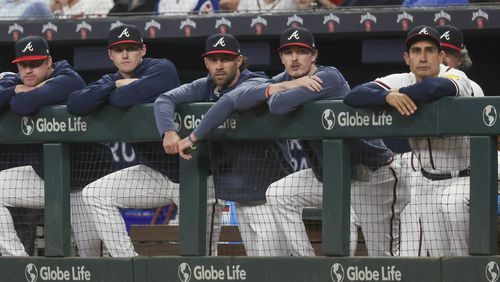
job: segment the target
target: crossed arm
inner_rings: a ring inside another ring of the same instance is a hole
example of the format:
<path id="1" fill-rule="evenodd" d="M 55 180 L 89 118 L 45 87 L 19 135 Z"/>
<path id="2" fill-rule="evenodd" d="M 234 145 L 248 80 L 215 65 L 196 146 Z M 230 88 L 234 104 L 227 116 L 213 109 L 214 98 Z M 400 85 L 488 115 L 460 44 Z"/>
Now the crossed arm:
<path id="1" fill-rule="evenodd" d="M 380 82 L 370 82 L 355 87 L 347 94 L 343 101 L 347 105 L 359 108 L 366 108 L 381 107 L 389 105 L 397 109 L 403 115 L 412 115 L 417 109 L 415 102 L 431 102 L 437 100 L 442 97 L 449 96 L 454 96 L 458 95 L 458 89 L 455 83 L 449 79 L 445 78 L 428 78 L 418 83 L 397 89 L 388 89 L 382 86 Z"/>

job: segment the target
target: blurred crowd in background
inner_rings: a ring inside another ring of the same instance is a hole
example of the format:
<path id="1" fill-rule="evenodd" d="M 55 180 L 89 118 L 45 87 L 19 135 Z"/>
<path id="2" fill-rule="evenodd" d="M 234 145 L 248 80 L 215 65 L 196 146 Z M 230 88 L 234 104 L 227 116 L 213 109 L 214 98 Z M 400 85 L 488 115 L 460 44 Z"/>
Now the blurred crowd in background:
<path id="1" fill-rule="evenodd" d="M 143 15 L 149 15 L 153 14 L 166 15 L 207 14 L 221 12 L 274 12 L 300 10 L 331 9 L 358 6 L 392 6 L 415 7 L 466 5 L 480 3 L 500 3 L 496 0 L 0 0 L 0 20 L 29 19 L 65 18 L 74 19 L 112 16 Z"/>

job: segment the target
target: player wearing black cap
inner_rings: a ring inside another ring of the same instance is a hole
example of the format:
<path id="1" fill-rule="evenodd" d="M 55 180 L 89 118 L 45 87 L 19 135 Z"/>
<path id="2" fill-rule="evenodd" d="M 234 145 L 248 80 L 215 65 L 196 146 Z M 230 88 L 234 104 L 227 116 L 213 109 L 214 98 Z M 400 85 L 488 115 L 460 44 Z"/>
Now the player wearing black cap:
<path id="1" fill-rule="evenodd" d="M 19 40 L 15 45 L 15 58 L 12 62 L 17 64 L 19 72 L 14 76 L 2 79 L 2 88 L 0 92 L 0 110 L 10 109 L 14 112 L 21 115 L 28 115 L 34 113 L 44 106 L 65 103 L 70 92 L 85 87 L 85 83 L 66 61 L 53 62 L 47 42 L 41 36 L 29 36 Z M 18 154 L 19 156 L 13 168 L 5 169 L 0 172 L 0 253 L 4 256 L 28 256 L 15 230 L 11 215 L 7 207 L 44 208 L 43 152 L 42 144 L 24 144 L 22 145 L 10 145 L 11 151 L 5 154 Z M 35 124 L 29 124 L 29 117 L 23 117 L 23 128 L 31 133 Z M 74 189 L 78 184 L 72 179 L 71 184 Z M 75 169 L 75 164 L 72 160 L 71 169 Z M 71 154 L 75 152 L 71 146 Z"/>
<path id="2" fill-rule="evenodd" d="M 137 255 L 126 229 L 125 223 L 118 208 L 152 208 L 174 203 L 178 205 L 178 169 L 178 158 L 164 155 L 160 142 L 133 143 L 136 165 L 114 172 L 87 185 L 84 190 L 76 194 L 79 206 L 73 210 L 75 240 L 82 256 L 101 256 L 101 239 L 113 257 L 127 257 Z M 140 31 L 134 25 L 120 25 L 110 30 L 108 38 L 108 56 L 117 68 L 117 73 L 104 75 L 102 78 L 83 89 L 70 94 L 67 108 L 70 113 L 76 115 L 86 115 L 106 104 L 120 108 L 127 108 L 134 105 L 152 102 L 162 93 L 179 86 L 178 74 L 174 64 L 166 59 L 145 58 L 146 48 Z M 84 213 L 90 213 L 91 223 L 84 222 L 85 217 Z M 83 251 L 81 246 L 86 246 Z"/>
<path id="3" fill-rule="evenodd" d="M 395 186 L 403 183 L 397 179 L 391 152 L 380 139 L 360 139 L 350 141 L 353 162 L 356 172 L 363 172 L 364 178 L 361 182 L 361 174 L 353 174 L 352 191 L 352 199 L 355 212 L 351 209 L 351 255 L 355 250 L 356 242 L 357 220 L 359 219 L 367 243 L 368 253 L 373 256 L 398 255 L 398 238 L 399 212 L 404 205 L 404 198 L 395 198 L 393 193 L 400 189 Z M 280 37 L 279 55 L 286 70 L 276 76 L 267 84 L 262 85 L 256 92 L 263 93 L 269 97 L 268 103 L 271 113 L 284 114 L 293 111 L 306 102 L 318 100 L 340 100 L 349 92 L 350 87 L 340 72 L 335 67 L 318 65 L 316 61 L 318 54 L 313 36 L 310 31 L 304 28 L 291 28 L 284 31 Z M 301 144 L 306 150 L 306 157 L 310 168 L 296 172 L 272 184 L 267 191 L 267 200 L 273 211 L 268 227 L 276 226 L 278 230 L 268 229 L 263 232 L 278 233 L 285 243 L 285 250 L 280 250 L 271 246 L 267 247 L 267 255 L 313 256 L 314 252 L 307 235 L 302 219 L 302 212 L 305 207 L 322 207 L 323 175 L 322 145 L 321 140 L 302 140 Z M 368 204 L 366 198 L 377 199 Z M 393 213 L 387 212 L 393 206 Z"/>
<path id="4" fill-rule="evenodd" d="M 174 64 L 170 61 L 166 59 L 160 59 L 144 58 L 147 50 L 139 31 L 135 26 L 127 25 L 122 25 L 111 30 L 109 34 L 108 45 L 108 55 L 111 60 L 118 69 L 116 73 L 104 75 L 101 79 L 91 84 L 85 89 L 71 93 L 68 102 L 68 110 L 71 114 L 80 115 L 85 115 L 105 104 L 110 104 L 116 107 L 122 108 L 126 108 L 136 104 L 151 102 L 160 94 L 179 85 L 179 78 Z"/>
<path id="5" fill-rule="evenodd" d="M 425 245 L 428 255 L 432 256 L 455 255 L 468 255 L 468 228 L 469 216 L 467 203 L 469 192 L 470 170 L 469 137 L 435 137 L 433 138 L 410 138 L 410 144 L 421 168 L 421 174 L 417 197 L 417 204 L 422 221 Z M 406 42 L 407 50 L 403 56 L 411 72 L 407 73 L 393 74 L 356 87 L 343 99 L 345 103 L 354 107 L 377 107 L 389 105 L 395 108 L 403 115 L 412 115 L 417 109 L 415 102 L 431 102 L 446 96 L 471 96 L 472 90 L 468 79 L 464 72 L 442 65 L 445 55 L 441 48 L 440 35 L 436 29 L 428 26 L 417 26 L 408 33 Z"/>
<path id="6" fill-rule="evenodd" d="M 264 104 L 267 99 L 264 95 L 252 95 L 250 90 L 266 81 L 268 77 L 249 71 L 246 67 L 246 62 L 240 51 L 239 44 L 235 37 L 229 34 L 216 34 L 207 38 L 205 45 L 205 51 L 202 56 L 206 67 L 209 73 L 207 77 L 199 79 L 163 94 L 155 101 L 155 115 L 159 132 L 163 135 L 163 143 L 165 150 L 169 155 L 178 153 L 183 158 L 190 159 L 192 155 L 184 150 L 206 139 L 208 133 L 224 122 L 234 111 L 249 110 L 258 105 Z M 269 213 L 262 210 L 265 202 L 265 193 L 269 184 L 291 172 L 290 157 L 286 143 L 273 141 L 247 142 L 226 141 L 222 142 L 210 141 L 208 143 L 213 180 L 215 184 L 215 192 L 218 199 L 235 201 L 240 230 L 247 254 L 251 256 L 260 255 L 257 251 L 264 238 L 260 237 L 260 230 L 255 230 L 254 224 L 258 216 Z M 174 119 L 174 113 L 176 105 L 191 102 L 215 102 L 192 133 L 187 137 L 181 140 L 177 134 Z"/>
<path id="7" fill-rule="evenodd" d="M 464 38 L 463 34 L 461 30 L 453 26 L 449 25 L 442 26 L 436 26 L 436 30 L 440 31 L 440 38 L 442 47 L 445 53 L 445 57 L 444 62 L 445 65 L 462 71 L 467 72 L 472 65 L 472 61 L 470 57 L 467 49 L 464 44 Z M 484 93 L 481 87 L 475 82 L 469 78 L 470 83 L 473 90 L 472 96 L 479 97 L 483 97 Z"/>

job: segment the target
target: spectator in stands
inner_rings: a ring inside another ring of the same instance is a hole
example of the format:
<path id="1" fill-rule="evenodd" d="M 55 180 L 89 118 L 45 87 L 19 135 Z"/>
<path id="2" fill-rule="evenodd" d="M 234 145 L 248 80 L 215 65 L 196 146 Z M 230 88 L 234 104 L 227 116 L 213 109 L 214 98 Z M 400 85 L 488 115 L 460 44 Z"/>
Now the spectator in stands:
<path id="1" fill-rule="evenodd" d="M 452 137 L 409 138 L 413 152 L 418 158 L 421 169 L 418 199 L 418 206 L 422 223 L 427 254 L 431 256 L 462 255 L 468 255 L 468 244 L 469 214 L 468 205 L 470 173 L 469 137 L 456 136 Z M 407 73 L 393 74 L 356 87 L 344 98 L 344 103 L 354 107 L 370 107 L 379 108 L 386 105 L 394 107 L 403 115 L 408 116 L 414 114 L 417 109 L 415 102 L 431 102 L 445 96 L 471 96 L 472 90 L 467 76 L 461 71 L 442 65 L 445 55 L 441 48 L 440 35 L 436 29 L 428 26 L 418 26 L 408 32 L 406 41 L 407 51 L 402 55 L 411 72 Z"/>
<path id="2" fill-rule="evenodd" d="M 239 0 L 239 4 L 237 10 L 239 11 L 248 12 L 257 11 L 261 12 L 268 11 L 288 11 L 302 9 L 311 9 L 312 0 Z"/>
<path id="3" fill-rule="evenodd" d="M 113 0 L 114 4 L 112 8 L 109 10 L 109 14 L 132 15 L 142 14 L 143 15 L 148 14 L 152 14 L 157 12 L 158 0 Z"/>
<path id="4" fill-rule="evenodd" d="M 128 11 L 130 13 L 135 14 L 133 13 L 139 14 L 137 13 L 144 14 L 150 14 L 156 12 L 159 0 L 129 0 Z"/>
<path id="5" fill-rule="evenodd" d="M 66 61 L 53 62 L 47 42 L 41 36 L 28 36 L 18 41 L 15 45 L 16 58 L 12 62 L 17 64 L 18 74 L 5 76 L 1 80 L 2 89 L 0 91 L 0 112 L 9 108 L 14 112 L 22 116 L 30 115 L 38 111 L 42 106 L 60 104 L 65 102 L 70 92 L 85 87 L 85 83 Z M 0 172 L 0 253 L 4 256 L 27 256 L 25 249 L 16 233 L 11 215 L 7 207 L 43 208 L 44 202 L 43 157 L 42 144 L 26 145 L 13 145 L 11 154 L 18 154 L 17 159 L 12 168 L 5 169 Z M 23 117 L 23 130 L 30 133 L 35 130 L 33 121 L 28 117 Z"/>
<path id="6" fill-rule="evenodd" d="M 219 0 L 184 0 L 180 1 L 174 0 L 160 0 L 158 6 L 158 12 L 161 14 L 209 14 L 219 10 Z"/>
<path id="7" fill-rule="evenodd" d="M 440 6 L 459 5 L 468 5 L 470 1 L 466 0 L 404 0 L 402 6 L 406 7 L 410 7 L 431 6 Z"/>
<path id="8" fill-rule="evenodd" d="M 105 16 L 114 4 L 112 0 L 100 0 L 98 5 L 95 0 L 52 0 L 51 5 L 51 9 L 53 13 L 55 18 L 77 18 L 100 17 Z"/>
<path id="9" fill-rule="evenodd" d="M 404 179 L 399 176 L 399 167 L 393 161 L 393 154 L 380 139 L 359 139 L 349 141 L 354 173 L 352 177 L 352 203 L 354 214 L 351 209 L 351 245 L 351 255 L 355 251 L 356 217 L 359 221 L 366 241 L 369 256 L 385 256 L 398 255 L 399 225 L 399 214 L 406 203 L 408 193 L 400 195 L 406 188 Z M 351 90 L 348 83 L 335 67 L 317 65 L 318 53 L 313 35 L 306 28 L 291 28 L 281 33 L 279 53 L 285 71 L 272 78 L 271 83 L 261 85 L 259 92 L 269 98 L 268 103 L 270 112 L 276 114 L 290 113 L 306 102 L 318 100 L 340 100 Z M 302 140 L 303 147 L 307 149 L 306 155 L 310 169 L 299 171 L 271 184 L 266 195 L 274 216 L 268 224 L 272 227 L 276 225 L 281 237 L 285 239 L 287 251 L 294 256 L 314 256 L 314 251 L 309 241 L 302 219 L 302 212 L 305 207 L 322 208 L 323 182 L 322 140 Z M 267 255 L 281 255 L 270 246 Z"/>
<path id="10" fill-rule="evenodd" d="M 227 11 L 236 11 L 239 3 L 239 0 L 220 0 L 219 3 L 220 10 Z"/>
<path id="11" fill-rule="evenodd" d="M 160 143 L 155 142 L 149 143 L 138 143 L 133 145 L 136 155 L 136 160 L 139 164 L 110 174 L 89 184 L 78 195 L 82 200 L 86 210 L 90 211 L 92 221 L 90 229 L 97 231 L 97 238 L 86 233 L 75 230 L 75 238 L 78 246 L 85 244 L 94 246 L 85 254 L 92 256 L 100 256 L 100 239 L 104 243 L 112 257 L 128 257 L 137 255 L 127 233 L 125 223 L 119 212 L 119 208 L 152 208 L 174 203 L 179 205 L 178 164 L 178 158 L 164 154 Z M 134 25 L 122 25 L 112 29 L 109 33 L 108 44 L 108 55 L 118 70 L 116 73 L 106 75 L 86 88 L 71 93 L 68 102 L 67 110 L 74 115 L 86 115 L 107 104 L 120 108 L 128 108 L 134 105 L 152 102 L 159 94 L 179 86 L 178 74 L 174 64 L 166 59 L 144 58 L 147 50 L 140 32 Z M 75 224 L 80 215 L 74 214 Z"/>
<path id="12" fill-rule="evenodd" d="M 341 6 L 343 0 L 318 0 L 318 2 L 319 8 L 328 9 L 334 9 L 340 6 Z"/>
<path id="13" fill-rule="evenodd" d="M 116 14 L 120 14 L 127 13 L 128 11 L 129 1 L 127 0 L 113 0 L 114 3 L 113 7 L 109 10 L 108 15 Z"/>
<path id="14" fill-rule="evenodd" d="M 43 1 L 14 0 L 0 0 L 0 20 L 30 19 L 40 19 L 51 18 L 52 14 L 50 10 L 48 5 Z"/>
<path id="15" fill-rule="evenodd" d="M 402 0 L 379 0 L 375 1 L 371 0 L 346 0 L 342 1 L 342 6 L 386 6 L 397 5 L 401 5 Z"/>
<path id="16" fill-rule="evenodd" d="M 163 138 L 163 144 L 167 154 L 178 154 L 183 158 L 188 160 L 193 156 L 186 150 L 205 140 L 210 132 L 224 122 L 233 112 L 248 110 L 265 103 L 266 99 L 263 95 L 252 95 L 250 90 L 264 82 L 268 78 L 263 75 L 251 72 L 246 67 L 246 58 L 241 54 L 239 44 L 235 37 L 229 34 L 214 34 L 206 39 L 203 60 L 208 71 L 209 75 L 162 94 L 155 102 L 155 115 L 158 129 Z M 262 214 L 270 215 L 270 210 L 265 209 L 265 193 L 269 184 L 286 175 L 292 171 L 288 147 L 285 142 L 269 141 L 250 141 L 246 142 L 230 141 L 208 141 L 211 169 L 217 198 L 236 202 L 236 213 L 238 217 L 239 227 L 246 251 L 249 256 L 259 255 L 260 245 L 265 239 L 261 237 L 262 233 L 255 229 L 255 218 Z M 178 136 L 174 120 L 175 107 L 180 104 L 190 102 L 215 102 L 192 133 L 183 139 Z"/>
<path id="17" fill-rule="evenodd" d="M 455 27 L 450 25 L 445 25 L 443 26 L 437 26 L 435 27 L 441 34 L 440 38 L 442 47 L 445 54 L 444 65 L 460 70 L 466 73 L 472 65 L 472 61 L 465 45 L 464 44 L 464 39 L 462 31 Z M 470 83 L 473 90 L 472 96 L 480 97 L 484 97 L 484 93 L 481 87 L 475 82 L 469 78 Z"/>

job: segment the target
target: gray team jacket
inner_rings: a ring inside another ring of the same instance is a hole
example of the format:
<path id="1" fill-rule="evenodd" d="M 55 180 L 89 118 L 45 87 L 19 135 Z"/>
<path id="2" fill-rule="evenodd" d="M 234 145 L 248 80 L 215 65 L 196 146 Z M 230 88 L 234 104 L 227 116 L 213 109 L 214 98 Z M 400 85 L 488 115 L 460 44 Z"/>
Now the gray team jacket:
<path id="1" fill-rule="evenodd" d="M 266 198 L 265 194 L 268 186 L 274 182 L 289 174 L 293 171 L 290 162 L 291 158 L 286 141 L 225 141 L 221 142 L 211 141 L 207 143 L 209 151 L 210 168 L 214 178 L 216 198 L 247 204 L 257 204 L 264 203 Z M 253 95 L 252 89 L 260 85 L 267 80 L 266 76 L 245 70 L 241 74 L 236 84 L 228 88 L 224 88 L 219 92 L 215 92 L 215 86 L 210 76 L 196 80 L 160 95 L 155 102 L 155 116 L 158 129 L 161 135 L 170 130 L 176 130 L 173 118 L 176 105 L 184 103 L 197 102 L 215 102 L 203 118 L 199 125 L 194 131 L 199 140 L 203 140 L 209 132 L 225 121 L 233 112 L 249 110 L 266 103 L 265 95 Z"/>
<path id="2" fill-rule="evenodd" d="M 272 95 L 267 102 L 271 113 L 278 114 L 285 114 L 295 110 L 301 105 L 307 102 L 319 100 L 341 100 L 350 91 L 350 87 L 344 77 L 336 68 L 329 66 L 318 66 L 315 73 L 323 82 L 322 86 L 323 90 L 318 93 L 313 93 L 308 88 L 303 87 L 292 89 Z M 392 157 L 392 153 L 385 145 L 381 139 L 351 139 L 347 141 L 351 152 L 352 166 L 353 173 L 355 165 L 359 164 L 363 165 L 373 171 L 387 163 Z M 323 172 L 323 153 L 321 140 L 301 140 L 301 144 L 305 149 L 307 163 L 312 169 L 317 179 L 322 182 Z M 270 82 L 275 83 L 294 79 L 284 72 L 275 76 Z M 264 92 L 268 84 L 260 85 L 260 93 Z"/>

